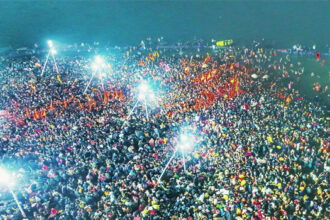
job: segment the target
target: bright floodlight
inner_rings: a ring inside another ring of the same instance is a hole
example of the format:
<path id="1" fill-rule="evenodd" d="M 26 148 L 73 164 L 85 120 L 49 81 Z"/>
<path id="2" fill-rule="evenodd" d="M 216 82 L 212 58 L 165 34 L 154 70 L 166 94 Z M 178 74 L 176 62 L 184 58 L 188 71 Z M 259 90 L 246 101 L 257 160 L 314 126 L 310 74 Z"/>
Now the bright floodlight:
<path id="1" fill-rule="evenodd" d="M 146 82 L 143 82 L 139 85 L 138 90 L 138 97 L 140 100 L 144 100 L 148 95 L 152 97 L 154 97 L 154 96 L 153 92 L 149 86 Z"/>
<path id="2" fill-rule="evenodd" d="M 187 142 L 188 140 L 188 135 L 184 134 L 181 134 L 180 139 L 181 142 Z"/>
<path id="3" fill-rule="evenodd" d="M 54 56 L 57 52 L 56 50 L 52 48 L 50 51 Z"/>
<path id="4" fill-rule="evenodd" d="M 99 70 L 105 66 L 105 64 L 104 60 L 101 56 L 97 55 L 98 56 L 95 56 L 94 60 L 95 60 L 93 64 L 92 65 L 92 69 L 94 69 L 94 71 L 98 71 Z"/>
<path id="5" fill-rule="evenodd" d="M 179 140 L 178 147 L 182 149 L 183 150 L 188 150 L 192 148 L 194 142 L 194 138 L 191 134 L 183 133 L 182 133 L 179 138 Z"/>
<path id="6" fill-rule="evenodd" d="M 148 91 L 149 89 L 148 83 L 147 85 L 144 81 L 143 83 L 140 84 L 139 88 L 139 92 L 144 93 Z"/>
<path id="7" fill-rule="evenodd" d="M 10 175 L 5 169 L 1 168 L 0 169 L 0 184 L 8 186 L 12 186 L 14 185 L 14 181 Z"/>
<path id="8" fill-rule="evenodd" d="M 51 40 L 47 40 L 49 41 L 47 42 L 49 47 L 52 48 L 53 46 L 53 42 Z"/>
<path id="9" fill-rule="evenodd" d="M 95 55 L 95 63 L 98 64 L 103 64 L 104 62 L 103 58 L 101 56 L 97 55 L 96 57 Z"/>
<path id="10" fill-rule="evenodd" d="M 99 65 L 95 63 L 93 63 L 92 66 L 91 66 L 94 71 L 95 69 L 95 71 L 99 69 Z"/>

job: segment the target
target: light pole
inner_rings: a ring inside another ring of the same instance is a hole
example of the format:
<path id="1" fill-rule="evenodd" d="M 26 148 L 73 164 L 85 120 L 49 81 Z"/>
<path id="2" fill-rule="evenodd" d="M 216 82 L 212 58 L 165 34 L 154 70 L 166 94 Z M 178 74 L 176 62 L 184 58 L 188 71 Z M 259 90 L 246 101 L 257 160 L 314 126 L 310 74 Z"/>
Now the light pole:
<path id="1" fill-rule="evenodd" d="M 181 155 L 183 162 L 184 171 L 186 172 L 185 156 L 184 152 L 191 149 L 193 147 L 195 140 L 192 134 L 187 133 L 187 131 L 185 128 L 184 130 L 179 137 L 179 140 L 177 145 L 172 156 L 171 157 L 161 173 L 161 174 L 158 179 L 158 183 L 159 183 L 169 165 L 174 158 L 178 150 L 181 150 Z"/>
<path id="2" fill-rule="evenodd" d="M 53 43 L 50 39 L 48 42 L 47 40 L 48 47 L 49 45 L 49 50 L 47 56 L 46 55 L 46 60 L 43 66 L 41 76 L 43 76 L 45 70 L 48 62 L 49 61 L 49 57 L 52 56 L 52 57 L 57 74 L 59 74 L 59 72 L 55 58 L 55 56 L 54 56 L 57 52 L 54 47 L 53 44 Z"/>
<path id="3" fill-rule="evenodd" d="M 142 81 L 137 88 L 137 100 L 126 118 L 126 120 L 130 117 L 139 103 L 141 103 L 142 107 L 144 104 L 146 116 L 147 120 L 149 120 L 148 105 L 148 103 L 155 101 L 155 94 L 151 87 L 150 87 L 146 81 Z M 126 121 L 125 121 L 122 127 L 125 125 Z"/>
<path id="4" fill-rule="evenodd" d="M 101 80 L 101 84 L 104 91 L 104 87 L 103 80 L 104 74 L 100 73 L 101 70 L 104 70 L 105 66 L 105 64 L 104 59 L 100 56 L 98 55 L 94 58 L 95 60 L 91 67 L 92 67 L 93 71 L 92 75 L 83 93 L 84 94 L 86 93 L 93 79 L 98 72 L 100 75 Z"/>

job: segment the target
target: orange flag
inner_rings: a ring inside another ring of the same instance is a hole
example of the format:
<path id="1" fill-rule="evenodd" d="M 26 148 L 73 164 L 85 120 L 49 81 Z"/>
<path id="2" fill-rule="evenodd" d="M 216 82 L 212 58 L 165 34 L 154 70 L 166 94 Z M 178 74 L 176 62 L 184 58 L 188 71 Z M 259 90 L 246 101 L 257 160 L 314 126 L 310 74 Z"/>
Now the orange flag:
<path id="1" fill-rule="evenodd" d="M 122 90 L 120 90 L 119 93 L 119 98 L 120 100 L 124 100 L 124 98 Z"/>
<path id="2" fill-rule="evenodd" d="M 106 91 L 104 91 L 104 96 L 103 103 L 106 104 L 108 102 L 110 94 L 110 92 Z"/>
<path id="3" fill-rule="evenodd" d="M 211 77 L 211 73 L 208 73 L 207 78 L 208 81 Z"/>
<path id="4" fill-rule="evenodd" d="M 201 81 L 204 81 L 205 79 L 204 73 L 201 78 Z"/>
<path id="5" fill-rule="evenodd" d="M 91 97 L 87 94 L 86 93 L 86 98 L 89 102 L 91 99 Z"/>
<path id="6" fill-rule="evenodd" d="M 239 90 L 239 80 L 240 79 L 236 78 L 235 85 L 235 92 L 238 92 Z"/>
<path id="7" fill-rule="evenodd" d="M 79 105 L 80 109 L 84 109 L 84 108 L 79 99 L 77 98 L 76 97 L 76 101 Z"/>
<path id="8" fill-rule="evenodd" d="M 34 85 L 32 83 L 30 86 L 33 92 L 36 92 L 37 91 Z"/>
<path id="9" fill-rule="evenodd" d="M 118 91 L 116 89 L 113 93 L 114 98 L 117 99 L 118 97 Z"/>
<path id="10" fill-rule="evenodd" d="M 67 101 L 68 103 L 71 102 L 74 98 L 73 94 Z"/>
<path id="11" fill-rule="evenodd" d="M 291 95 L 287 95 L 285 99 L 285 104 L 290 104 L 290 103 L 292 99 L 291 100 Z"/>
<path id="12" fill-rule="evenodd" d="M 141 66 L 145 66 L 145 64 L 141 58 L 138 65 Z"/>
<path id="13" fill-rule="evenodd" d="M 92 99 L 88 104 L 89 110 L 91 110 L 93 106 L 96 106 L 96 101 Z"/>
<path id="14" fill-rule="evenodd" d="M 65 101 L 64 99 L 63 103 L 65 110 L 68 106 L 66 99 Z"/>
<path id="15" fill-rule="evenodd" d="M 31 116 L 30 111 L 27 107 L 26 110 L 26 115 L 25 113 L 26 117 L 30 117 Z"/>
<path id="16" fill-rule="evenodd" d="M 46 111 L 47 110 L 43 109 L 41 111 L 41 117 L 46 117 Z"/>
<path id="17" fill-rule="evenodd" d="M 210 61 L 211 59 L 211 58 L 208 54 L 207 56 L 204 60 L 203 63 L 206 63 Z"/>
<path id="18" fill-rule="evenodd" d="M 40 116 L 37 110 L 35 108 L 34 112 L 34 116 L 33 114 L 34 119 L 39 119 L 40 117 Z"/>
<path id="19" fill-rule="evenodd" d="M 233 71 L 234 70 L 234 66 L 233 62 L 230 66 L 230 71 Z"/>
<path id="20" fill-rule="evenodd" d="M 54 106 L 52 100 L 49 108 L 49 111 L 53 111 L 54 110 Z"/>

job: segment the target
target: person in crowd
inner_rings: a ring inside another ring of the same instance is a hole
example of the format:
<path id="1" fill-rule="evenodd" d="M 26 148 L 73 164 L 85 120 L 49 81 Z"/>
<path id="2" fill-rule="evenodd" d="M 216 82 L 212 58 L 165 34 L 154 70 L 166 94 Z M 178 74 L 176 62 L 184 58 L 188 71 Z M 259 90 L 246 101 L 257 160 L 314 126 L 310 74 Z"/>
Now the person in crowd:
<path id="1" fill-rule="evenodd" d="M 293 63 L 288 56 L 278 54 L 272 49 L 263 49 L 259 46 L 238 48 L 233 46 L 218 51 L 196 52 L 196 50 L 152 49 L 144 45 L 144 49 L 133 47 L 105 56 L 106 64 L 104 77 L 96 75 L 85 94 L 85 88 L 94 70 L 90 68 L 92 60 L 83 55 L 71 55 L 56 56 L 59 75 L 51 62 L 44 67 L 42 55 L 35 55 L 19 57 L 1 57 L 0 79 L 0 108 L 8 113 L 0 122 L 0 160 L 2 165 L 15 173 L 15 192 L 28 219 L 174 219 L 326 219 L 329 214 L 329 132 L 326 108 L 321 104 L 307 98 L 294 88 L 295 83 L 304 72 L 303 65 Z M 146 118 L 144 106 L 140 105 L 130 114 L 136 99 L 135 87 L 142 79 L 149 80 L 157 89 L 157 101 L 148 105 L 150 117 Z M 160 180 L 161 173 L 177 147 L 179 133 L 182 126 L 187 126 L 198 139 L 191 150 L 186 153 L 185 161 L 179 156 L 175 157 Z M 0 185 L 0 215 L 2 219 L 23 219 L 20 212 L 6 187 Z M 41 69 L 46 68 L 42 77 Z"/>

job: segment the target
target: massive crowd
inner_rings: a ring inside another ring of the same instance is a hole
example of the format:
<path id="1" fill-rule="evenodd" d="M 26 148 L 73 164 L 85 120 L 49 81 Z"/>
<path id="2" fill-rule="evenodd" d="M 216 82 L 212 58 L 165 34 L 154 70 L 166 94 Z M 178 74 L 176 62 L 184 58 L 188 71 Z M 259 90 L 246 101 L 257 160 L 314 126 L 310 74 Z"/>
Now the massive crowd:
<path id="1" fill-rule="evenodd" d="M 13 188 L 28 219 L 257 219 L 326 219 L 329 215 L 329 134 L 327 110 L 322 104 L 307 98 L 293 87 L 299 75 L 305 74 L 303 65 L 291 61 L 289 56 L 278 54 L 272 49 L 263 50 L 261 46 L 248 48 L 231 47 L 217 51 L 204 51 L 163 49 L 158 50 L 133 48 L 103 53 L 106 64 L 104 77 L 95 77 L 85 95 L 84 90 L 94 70 L 90 68 L 92 60 L 88 55 L 55 55 L 59 73 L 57 74 L 53 61 L 49 62 L 42 77 L 41 70 L 45 59 L 43 55 L 34 55 L 15 57 L 1 57 L 0 80 L 0 107 L 5 113 L 0 122 L 0 165 L 15 174 L 16 184 Z M 154 83 L 158 101 L 149 107 L 150 115 L 147 120 L 143 104 L 127 118 L 135 100 L 134 88 L 142 78 Z M 183 126 L 189 127 L 198 140 L 183 160 L 178 153 L 159 182 L 160 174 L 177 146 L 177 138 Z M 7 188 L 1 185 L 0 219 L 22 219 L 21 214 Z"/>

